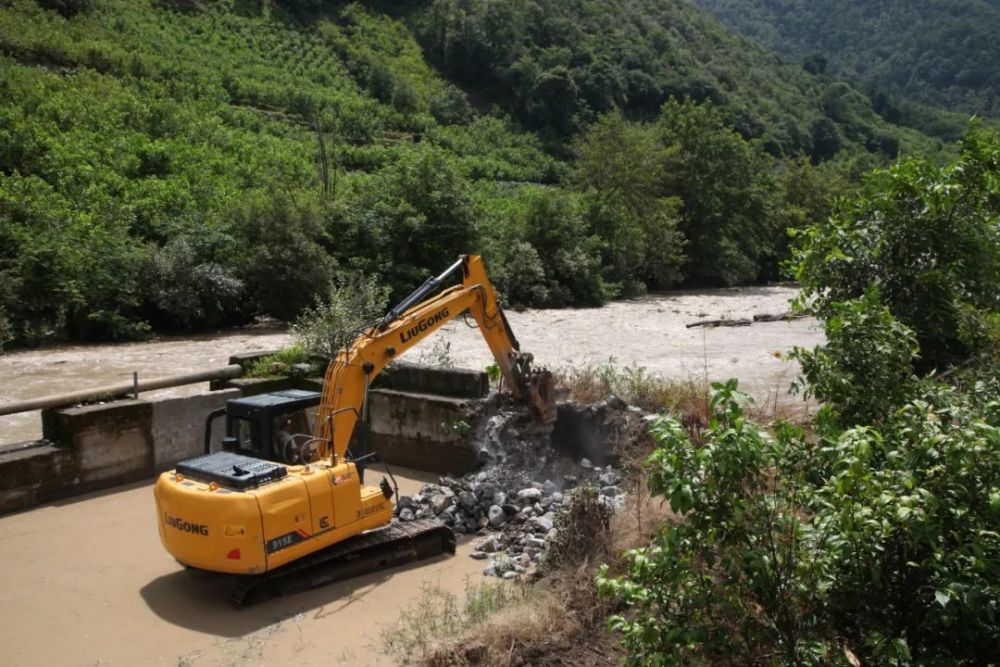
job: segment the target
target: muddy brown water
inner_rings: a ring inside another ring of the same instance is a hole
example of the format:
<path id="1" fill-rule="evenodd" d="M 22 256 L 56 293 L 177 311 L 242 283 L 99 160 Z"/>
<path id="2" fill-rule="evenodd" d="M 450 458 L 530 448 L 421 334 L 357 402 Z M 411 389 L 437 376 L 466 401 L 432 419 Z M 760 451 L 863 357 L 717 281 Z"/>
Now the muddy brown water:
<path id="1" fill-rule="evenodd" d="M 811 347 L 824 341 L 817 321 L 809 319 L 754 324 L 748 327 L 686 328 L 685 324 L 704 319 L 751 319 L 754 314 L 777 314 L 788 310 L 788 301 L 798 293 L 794 288 L 775 286 L 675 292 L 612 303 L 602 308 L 508 312 L 508 318 L 523 350 L 533 353 L 537 364 L 557 369 L 613 361 L 619 366 L 638 365 L 657 375 L 679 380 L 694 378 L 724 380 L 734 376 L 761 403 L 777 402 L 793 407 L 802 403 L 786 393 L 798 370 L 797 365 L 778 357 L 795 346 Z M 137 343 L 69 346 L 0 354 L 0 403 L 131 381 L 133 371 L 148 379 L 227 365 L 230 354 L 278 349 L 292 341 L 282 329 L 257 329 Z M 406 359 L 435 362 L 446 345 L 451 362 L 461 367 L 482 368 L 493 361 L 480 335 L 462 320 L 455 320 L 410 352 Z M 36 439 L 42 435 L 38 412 L 0 417 L 0 444 Z M 142 397 L 179 396 L 207 391 L 207 383 L 143 393 Z"/>
<path id="2" fill-rule="evenodd" d="M 229 606 L 219 581 L 185 573 L 160 547 L 150 481 L 72 499 L 0 518 L 0 665 L 388 665 L 394 662 L 381 651 L 381 636 L 429 584 L 461 595 L 469 581 L 479 581 L 483 562 L 470 559 L 471 541 L 461 541 L 457 555 L 353 579 L 237 612 Z M 798 368 L 778 357 L 795 345 L 812 347 L 822 341 L 822 332 L 811 319 L 759 324 L 740 328 L 686 329 L 685 324 L 699 319 L 736 318 L 784 311 L 795 290 L 783 286 L 659 294 L 595 309 L 512 312 L 508 317 L 523 349 L 532 352 L 539 363 L 555 368 L 608 362 L 639 365 L 673 379 L 734 377 L 761 402 L 777 401 L 790 410 L 806 410 L 802 402 L 785 396 Z M 230 353 L 276 349 L 290 341 L 282 330 L 253 330 L 131 344 L 75 346 L 23 351 L 0 356 L 0 403 L 127 381 L 135 370 L 146 378 L 226 365 Z M 433 361 L 446 343 L 455 364 L 480 369 L 492 360 L 478 333 L 459 320 L 421 345 L 409 358 Z M 41 433 L 37 413 L 0 418 L 0 443 L 34 439 Z M 411 493 L 436 476 L 417 471 L 395 471 L 404 493 Z M 177 395 L 205 391 L 206 384 L 152 392 L 142 396 Z"/>

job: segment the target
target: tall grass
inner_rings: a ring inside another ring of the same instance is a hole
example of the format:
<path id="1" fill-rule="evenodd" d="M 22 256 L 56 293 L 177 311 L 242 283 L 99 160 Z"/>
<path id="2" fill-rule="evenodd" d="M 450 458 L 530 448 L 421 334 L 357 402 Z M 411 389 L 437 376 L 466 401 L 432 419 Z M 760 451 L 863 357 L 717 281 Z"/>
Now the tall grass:
<path id="1" fill-rule="evenodd" d="M 427 659 L 448 640 L 466 636 L 471 628 L 483 623 L 499 612 L 514 607 L 522 607 L 531 602 L 537 592 L 523 584 L 510 582 L 489 582 L 475 583 L 467 579 L 464 594 L 460 596 L 443 589 L 438 585 L 425 583 L 416 602 L 402 610 L 397 622 L 381 631 L 381 643 L 383 651 L 391 656 L 400 664 L 406 664 Z"/>
<path id="2" fill-rule="evenodd" d="M 606 363 L 557 370 L 557 384 L 568 392 L 568 399 L 586 403 L 598 402 L 614 395 L 629 404 L 650 412 L 665 412 L 681 416 L 686 423 L 707 424 L 710 391 L 707 383 L 701 379 L 669 380 L 649 372 L 645 367 L 634 365 L 620 366 L 613 356 Z"/>

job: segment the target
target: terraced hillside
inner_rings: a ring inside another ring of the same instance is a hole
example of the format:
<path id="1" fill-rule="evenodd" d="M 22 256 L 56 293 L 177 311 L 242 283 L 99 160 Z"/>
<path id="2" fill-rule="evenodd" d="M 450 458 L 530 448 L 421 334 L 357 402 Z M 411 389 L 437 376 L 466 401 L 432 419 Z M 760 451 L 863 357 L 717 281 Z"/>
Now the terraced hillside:
<path id="1" fill-rule="evenodd" d="M 398 296 L 460 252 L 483 252 L 501 291 L 517 304 L 544 306 L 592 304 L 689 279 L 726 285 L 774 278 L 785 247 L 784 228 L 824 214 L 830 195 L 850 188 L 864 169 L 903 152 L 939 150 L 942 143 L 889 124 L 873 112 L 867 98 L 844 83 L 824 82 L 735 36 L 690 5 L 672 0 L 593 2 L 438 0 L 405 4 L 227 0 L 8 0 L 0 4 L 0 275 L 0 341 L 32 342 L 52 338 L 135 338 L 157 330 L 193 330 L 246 322 L 261 314 L 291 320 L 335 279 L 361 271 L 375 275 Z M 608 151 L 607 140 L 621 161 L 587 160 Z M 714 162 L 684 147 L 716 150 Z M 674 96 L 685 102 L 661 112 L 661 105 Z M 715 203 L 691 199 L 712 189 Z M 708 252 L 719 269 L 700 269 Z M 662 174 L 693 175 L 683 183 Z M 751 227 L 724 229 L 733 219 Z M 697 167 L 726 164 L 730 172 Z"/>

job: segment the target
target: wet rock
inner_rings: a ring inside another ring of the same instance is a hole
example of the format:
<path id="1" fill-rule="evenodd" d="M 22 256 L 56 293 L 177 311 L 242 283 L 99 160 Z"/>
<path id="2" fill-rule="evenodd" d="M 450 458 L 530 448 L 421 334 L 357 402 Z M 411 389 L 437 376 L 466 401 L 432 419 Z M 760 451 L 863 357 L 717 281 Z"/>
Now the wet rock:
<path id="1" fill-rule="evenodd" d="M 531 520 L 531 524 L 538 529 L 539 532 L 546 533 L 553 528 L 554 524 L 553 519 L 546 515 L 535 517 Z"/>
<path id="2" fill-rule="evenodd" d="M 497 485 L 490 482 L 486 482 L 475 487 L 475 494 L 477 498 L 489 500 L 493 498 L 498 492 Z"/>
<path id="3" fill-rule="evenodd" d="M 489 524 L 494 527 L 501 527 L 506 521 L 506 515 L 503 509 L 500 506 L 494 505 L 489 508 L 488 517 Z"/>
<path id="4" fill-rule="evenodd" d="M 471 510 L 475 508 L 478 499 L 474 493 L 467 491 L 462 491 L 458 496 L 458 503 L 464 508 Z"/>
<path id="5" fill-rule="evenodd" d="M 500 547 L 499 541 L 495 535 L 493 535 L 481 541 L 477 546 L 477 550 L 486 553 L 494 553 L 498 551 Z"/>
<path id="6" fill-rule="evenodd" d="M 430 497 L 430 504 L 434 514 L 437 515 L 441 513 L 455 502 L 455 496 L 449 487 L 442 487 Z"/>
<path id="7" fill-rule="evenodd" d="M 526 488 L 519 491 L 517 495 L 518 500 L 525 502 L 534 503 L 541 499 L 543 494 L 541 489 L 533 488 Z"/>
<path id="8" fill-rule="evenodd" d="M 602 487 L 608 487 L 617 485 L 621 480 L 621 475 L 617 472 L 609 468 L 606 472 L 599 476 L 599 480 Z"/>
<path id="9" fill-rule="evenodd" d="M 526 539 L 526 547 L 531 548 L 537 551 L 543 550 L 545 548 L 546 544 L 545 540 L 537 537 L 531 536 Z"/>

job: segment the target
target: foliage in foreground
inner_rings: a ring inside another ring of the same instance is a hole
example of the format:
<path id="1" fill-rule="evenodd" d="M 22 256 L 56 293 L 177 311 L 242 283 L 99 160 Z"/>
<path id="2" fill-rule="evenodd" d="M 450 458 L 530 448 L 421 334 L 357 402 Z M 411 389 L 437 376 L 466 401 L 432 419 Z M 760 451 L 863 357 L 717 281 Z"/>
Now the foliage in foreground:
<path id="1" fill-rule="evenodd" d="M 664 525 L 651 547 L 628 553 L 629 573 L 616 579 L 605 569 L 597 580 L 602 591 L 623 603 L 623 612 L 612 619 L 635 664 L 986 664 L 1000 654 L 1000 423 L 1000 376 L 997 355 L 1000 171 L 1000 134 L 973 129 L 966 137 L 959 162 L 943 170 L 916 159 L 874 174 L 858 200 L 842 203 L 827 223 L 808 228 L 796 255 L 796 268 L 813 312 L 824 320 L 827 345 L 793 352 L 802 365 L 806 391 L 825 402 L 809 432 L 780 423 L 770 435 L 747 420 L 733 382 L 715 386 L 708 427 L 693 439 L 678 421 L 663 416 L 651 426 L 659 448 L 650 458 L 650 487 L 683 519 Z M 946 372 L 921 376 L 925 371 L 950 367 Z"/>
<path id="2" fill-rule="evenodd" d="M 748 421 L 740 407 L 735 381 L 714 387 L 712 421 L 694 444 L 680 423 L 663 416 L 651 427 L 660 447 L 650 458 L 650 488 L 684 518 L 664 525 L 651 547 L 628 552 L 629 570 L 625 577 L 610 577 L 606 567 L 597 578 L 600 590 L 625 605 L 611 623 L 629 650 L 629 664 L 851 664 L 985 664 L 1000 652 L 1000 535 L 995 531 L 1000 512 L 1000 440 L 996 399 L 988 406 L 976 405 L 949 387 L 923 386 L 879 427 L 862 426 L 846 430 L 821 427 L 816 442 L 794 427 L 779 427 L 772 437 Z"/>

